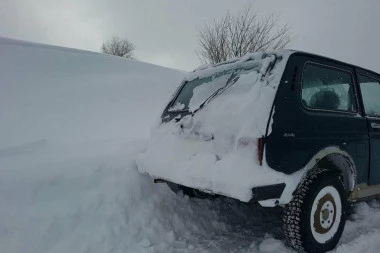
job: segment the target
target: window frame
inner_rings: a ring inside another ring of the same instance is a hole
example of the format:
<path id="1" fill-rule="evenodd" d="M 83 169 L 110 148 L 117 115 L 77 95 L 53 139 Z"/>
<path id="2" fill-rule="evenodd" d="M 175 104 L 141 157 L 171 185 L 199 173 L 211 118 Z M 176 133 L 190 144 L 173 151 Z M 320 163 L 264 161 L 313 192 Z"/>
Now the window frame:
<path id="1" fill-rule="evenodd" d="M 358 88 L 360 91 L 361 100 L 363 104 L 363 114 L 366 118 L 373 119 L 380 119 L 380 116 L 378 116 L 368 115 L 365 108 L 364 99 L 361 87 L 360 76 L 366 77 L 367 78 L 372 79 L 377 82 L 379 83 L 379 87 L 380 85 L 380 78 L 378 78 L 371 76 L 367 74 L 358 72 L 357 75 L 357 80 Z"/>
<path id="2" fill-rule="evenodd" d="M 349 71 L 349 70 L 329 65 L 316 62 L 312 61 L 305 61 L 302 68 L 301 78 L 300 83 L 301 83 L 299 93 L 299 99 L 302 106 L 304 108 L 310 111 L 319 112 L 325 112 L 336 113 L 354 115 L 358 115 L 359 113 L 359 106 L 355 84 L 356 80 L 354 77 L 354 75 L 353 71 Z M 302 92 L 304 84 L 304 75 L 305 69 L 307 65 L 313 65 L 318 66 L 329 69 L 337 70 L 343 72 L 344 72 L 350 75 L 351 83 L 352 81 L 353 99 L 356 107 L 355 111 L 334 110 L 328 109 L 318 108 L 314 108 L 310 107 L 304 103 L 302 96 Z"/>

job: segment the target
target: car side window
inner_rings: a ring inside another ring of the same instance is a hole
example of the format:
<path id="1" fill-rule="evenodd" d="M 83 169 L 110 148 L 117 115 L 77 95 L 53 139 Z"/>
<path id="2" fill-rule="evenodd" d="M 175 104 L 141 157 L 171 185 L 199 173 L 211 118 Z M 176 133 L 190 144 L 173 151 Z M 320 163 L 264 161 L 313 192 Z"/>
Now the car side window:
<path id="1" fill-rule="evenodd" d="M 359 80 L 361 93 L 362 95 L 365 113 L 369 116 L 380 117 L 380 84 L 378 80 L 366 76 L 360 75 L 359 76 Z"/>
<path id="2" fill-rule="evenodd" d="M 352 112 L 356 112 L 356 104 L 353 91 L 353 80 L 352 75 L 350 72 L 322 65 L 311 63 L 307 63 L 304 68 L 302 82 L 302 102 L 306 107 L 314 109 L 319 109 L 341 111 Z"/>

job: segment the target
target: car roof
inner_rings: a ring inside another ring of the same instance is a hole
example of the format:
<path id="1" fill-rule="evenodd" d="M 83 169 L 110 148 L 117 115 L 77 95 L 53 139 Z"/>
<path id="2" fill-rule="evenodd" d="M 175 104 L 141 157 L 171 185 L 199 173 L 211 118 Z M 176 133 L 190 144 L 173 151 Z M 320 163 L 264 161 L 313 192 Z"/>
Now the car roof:
<path id="1" fill-rule="evenodd" d="M 226 61 L 214 64 L 207 64 L 201 65 L 197 68 L 191 72 L 189 76 L 196 76 L 201 73 L 207 71 L 207 72 L 216 71 L 221 68 L 225 68 L 227 69 L 234 66 L 235 64 L 243 62 L 257 59 L 257 57 L 262 57 L 262 55 L 269 55 L 274 54 L 278 56 L 286 54 L 289 55 L 299 55 L 318 58 L 324 60 L 328 60 L 340 64 L 348 65 L 360 69 L 377 76 L 380 76 L 378 72 L 356 65 L 346 62 L 332 58 L 313 53 L 303 51 L 299 50 L 289 49 L 284 49 L 280 50 L 261 52 L 249 53 L 243 56 L 230 59 Z"/>
<path id="2" fill-rule="evenodd" d="M 242 67 L 243 65 L 257 62 L 258 64 L 263 63 L 263 59 L 268 58 L 275 56 L 277 59 L 282 58 L 287 58 L 294 52 L 290 50 L 278 50 L 276 51 L 270 51 L 260 52 L 248 53 L 242 57 L 238 57 L 230 59 L 226 61 L 215 64 L 205 64 L 200 66 L 191 72 L 189 72 L 184 81 L 190 81 L 198 78 L 210 76 L 214 73 L 236 68 Z M 272 58 L 273 59 L 268 61 L 276 60 Z"/>
<path id="3" fill-rule="evenodd" d="M 297 50 L 288 50 L 291 51 L 293 55 L 299 55 L 313 57 L 317 58 L 334 62 L 340 64 L 348 65 L 352 67 L 360 69 L 370 73 L 374 75 L 380 76 L 380 74 L 377 72 L 373 70 L 368 69 L 357 65 L 346 62 L 332 58 L 328 57 L 313 53 Z"/>

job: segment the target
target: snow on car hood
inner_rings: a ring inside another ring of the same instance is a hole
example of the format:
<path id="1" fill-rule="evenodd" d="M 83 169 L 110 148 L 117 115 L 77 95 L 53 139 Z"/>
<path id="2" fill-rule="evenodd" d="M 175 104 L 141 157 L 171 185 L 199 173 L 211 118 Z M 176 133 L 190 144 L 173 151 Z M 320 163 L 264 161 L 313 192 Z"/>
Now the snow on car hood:
<path id="1" fill-rule="evenodd" d="M 274 98 L 289 56 L 292 51 L 281 51 L 272 53 L 255 53 L 214 66 L 204 66 L 186 76 L 185 81 L 190 81 L 206 77 L 232 69 L 249 69 L 240 73 L 238 78 L 229 85 L 217 87 L 212 87 L 212 81 L 203 87 L 199 86 L 194 89 L 192 97 L 186 107 L 191 112 L 196 112 L 181 118 L 162 124 L 153 130 L 149 147 L 137 160 L 138 168 L 141 173 L 146 173 L 155 178 L 163 179 L 183 185 L 235 198 L 244 201 L 249 201 L 251 197 L 251 189 L 256 186 L 286 182 L 287 176 L 269 168 L 265 162 L 260 166 L 257 157 L 257 139 L 265 136 L 270 113 Z M 217 96 L 207 102 L 203 108 L 198 108 L 214 91 L 218 92 Z M 186 108 L 177 103 L 168 111 L 182 110 Z M 221 81 L 217 77 L 211 80 Z M 212 91 L 208 92 L 208 86 Z"/>

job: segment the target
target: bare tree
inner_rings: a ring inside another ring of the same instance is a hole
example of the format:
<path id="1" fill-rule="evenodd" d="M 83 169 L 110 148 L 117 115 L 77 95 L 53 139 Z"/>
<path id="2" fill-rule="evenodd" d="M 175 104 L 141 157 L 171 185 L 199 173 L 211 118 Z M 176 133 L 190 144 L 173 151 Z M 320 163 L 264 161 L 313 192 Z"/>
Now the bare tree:
<path id="1" fill-rule="evenodd" d="M 278 16 L 271 14 L 265 17 L 259 17 L 257 13 L 253 11 L 253 6 L 251 3 L 235 16 L 231 15 L 228 11 L 221 20 L 214 20 L 213 25 L 206 25 L 201 29 L 199 29 L 199 37 L 200 49 L 197 53 L 199 58 L 204 62 L 215 63 L 227 60 L 229 58 L 242 56 L 249 52 L 272 50 L 282 49 L 291 42 L 292 35 L 290 33 L 290 28 L 287 24 L 280 26 Z"/>
<path id="2" fill-rule="evenodd" d="M 133 52 L 135 49 L 135 45 L 126 39 L 122 38 L 118 36 L 113 36 L 112 39 L 108 41 L 103 43 L 101 49 L 102 53 L 104 53 L 122 57 L 129 58 L 133 59 Z"/>

